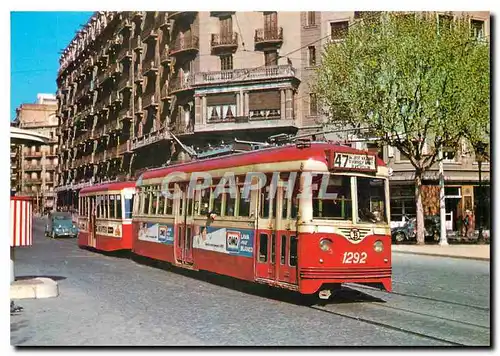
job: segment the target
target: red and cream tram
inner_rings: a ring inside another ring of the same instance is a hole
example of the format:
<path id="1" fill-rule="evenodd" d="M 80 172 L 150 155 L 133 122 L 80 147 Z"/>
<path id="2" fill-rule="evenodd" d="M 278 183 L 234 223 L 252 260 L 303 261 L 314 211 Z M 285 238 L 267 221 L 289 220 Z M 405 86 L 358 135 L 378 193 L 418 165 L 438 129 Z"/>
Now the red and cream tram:
<path id="1" fill-rule="evenodd" d="M 78 239 L 78 245 L 89 247 L 104 251 L 129 250 L 132 248 L 132 217 L 133 199 L 135 192 L 135 181 L 129 182 L 121 182 L 101 184 L 81 189 L 79 194 Z"/>
<path id="2" fill-rule="evenodd" d="M 298 291 L 303 294 L 319 293 L 320 298 L 328 298 L 332 290 L 347 282 L 369 284 L 391 290 L 391 250 L 388 171 L 383 161 L 373 154 L 348 147 L 327 143 L 311 143 L 304 146 L 294 145 L 282 146 L 179 164 L 144 172 L 138 180 L 133 215 L 133 238 L 132 249 L 135 254 L 169 262 L 175 265 L 195 270 L 204 270 L 241 279 Z M 83 194 L 97 193 L 97 188 L 89 188 Z M 82 235 L 82 243 L 87 243 L 86 235 Z"/>

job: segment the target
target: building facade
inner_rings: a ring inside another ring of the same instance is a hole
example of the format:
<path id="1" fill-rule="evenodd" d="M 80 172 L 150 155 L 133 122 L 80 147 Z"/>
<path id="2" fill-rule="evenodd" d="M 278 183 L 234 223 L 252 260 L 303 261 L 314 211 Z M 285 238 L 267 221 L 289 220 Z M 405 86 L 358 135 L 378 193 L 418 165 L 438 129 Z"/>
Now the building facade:
<path id="1" fill-rule="evenodd" d="M 57 106 L 57 102 L 55 96 L 50 94 L 39 94 L 36 103 L 32 104 L 22 104 L 17 110 L 16 124 L 20 129 L 32 130 L 51 138 L 48 145 L 17 145 L 17 195 L 23 195 L 32 196 L 34 200 L 34 212 L 41 212 L 52 209 L 54 205 L 55 195 L 54 189 L 55 183 L 55 175 L 58 164 L 58 139 L 56 133 L 56 129 L 58 125 L 58 120 L 56 116 Z"/>
<path id="2" fill-rule="evenodd" d="M 60 166 L 57 179 L 58 204 L 75 207 L 77 191 L 87 185 L 110 180 L 132 178 L 147 168 L 189 159 L 185 145 L 195 150 L 235 139 L 262 141 L 273 135 L 318 132 L 327 118 L 319 111 L 315 95 L 311 90 L 316 68 L 320 62 L 322 48 L 332 41 L 340 41 L 352 25 L 363 20 L 364 12 L 244 12 L 219 11 L 209 12 L 138 12 L 96 12 L 77 34 L 61 56 L 57 91 L 59 124 Z M 394 219 L 402 219 L 403 214 L 410 216 L 415 213 L 406 208 L 412 201 L 405 188 L 411 189 L 412 179 L 408 174 L 408 164 L 398 153 L 369 142 L 351 144 L 363 149 L 378 150 L 394 171 Z M 457 173 L 447 181 L 451 188 L 458 184 L 463 189 L 474 185 L 475 164 L 465 157 L 458 163 L 445 163 L 447 174 Z M 478 36 L 487 36 L 489 32 L 489 12 L 472 13 L 471 27 Z M 438 20 L 445 16 L 462 16 L 462 13 L 437 14 Z"/>

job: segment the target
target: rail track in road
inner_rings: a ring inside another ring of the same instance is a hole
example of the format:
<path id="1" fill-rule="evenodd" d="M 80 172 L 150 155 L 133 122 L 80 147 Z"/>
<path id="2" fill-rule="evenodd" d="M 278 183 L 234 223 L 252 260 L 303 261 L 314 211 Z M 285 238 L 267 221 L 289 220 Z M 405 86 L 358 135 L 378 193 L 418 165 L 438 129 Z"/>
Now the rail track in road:
<path id="1" fill-rule="evenodd" d="M 458 313 L 462 320 L 445 315 L 438 315 L 451 311 L 440 308 L 440 304 L 447 302 L 439 299 L 433 300 L 437 306 L 431 303 L 421 304 L 415 303 L 409 298 L 421 296 L 407 295 L 403 293 L 390 293 L 364 286 L 350 285 L 341 289 L 330 301 L 308 307 L 320 311 L 393 330 L 395 330 L 430 340 L 442 342 L 451 346 L 489 346 L 491 342 L 490 327 L 484 324 L 489 324 L 489 315 L 485 314 L 490 310 L 483 307 L 463 305 Z M 483 323 L 472 322 L 466 318 L 474 318 L 475 315 L 479 320 L 483 319 Z M 369 289 L 373 294 L 367 294 L 359 289 Z M 425 298 L 426 303 L 434 298 Z M 453 306 L 459 303 L 447 303 Z M 417 310 L 422 307 L 424 311 Z"/>

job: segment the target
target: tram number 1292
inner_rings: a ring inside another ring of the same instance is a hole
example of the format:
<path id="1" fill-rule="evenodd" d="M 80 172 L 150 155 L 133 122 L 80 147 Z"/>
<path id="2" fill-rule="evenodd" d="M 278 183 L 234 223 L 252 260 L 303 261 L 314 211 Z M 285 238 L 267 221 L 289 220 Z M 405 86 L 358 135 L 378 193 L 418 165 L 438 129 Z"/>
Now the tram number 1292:
<path id="1" fill-rule="evenodd" d="M 344 252 L 343 257 L 342 263 L 345 264 L 362 264 L 366 263 L 367 253 L 365 252 L 357 253 L 359 252 Z"/>

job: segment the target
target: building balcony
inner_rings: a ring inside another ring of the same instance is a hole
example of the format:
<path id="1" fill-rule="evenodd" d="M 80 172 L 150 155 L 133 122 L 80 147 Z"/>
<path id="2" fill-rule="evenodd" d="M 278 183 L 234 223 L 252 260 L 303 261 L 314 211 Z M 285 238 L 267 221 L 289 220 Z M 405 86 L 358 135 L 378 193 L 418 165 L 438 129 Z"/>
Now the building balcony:
<path id="1" fill-rule="evenodd" d="M 118 148 L 119 147 L 115 146 L 113 147 L 112 147 L 107 150 L 105 159 L 108 160 L 113 159 L 120 158 L 120 156 L 118 153 Z"/>
<path id="2" fill-rule="evenodd" d="M 139 149 L 151 144 L 165 140 L 170 140 L 171 136 L 167 127 L 164 126 L 159 129 L 146 134 L 142 136 L 138 137 L 132 139 L 131 148 L 133 150 Z"/>
<path id="3" fill-rule="evenodd" d="M 192 35 L 176 39 L 172 46 L 169 50 L 169 55 L 179 55 L 187 53 L 196 52 L 199 50 L 199 37 Z"/>
<path id="4" fill-rule="evenodd" d="M 249 81 L 267 81 L 296 78 L 295 77 L 296 70 L 290 65 L 280 65 L 276 66 L 272 66 L 244 69 L 239 69 L 219 71 L 209 72 L 201 72 L 195 73 L 194 78 L 193 86 L 200 86 L 223 85 L 230 83 Z"/>
<path id="5" fill-rule="evenodd" d="M 145 26 L 142 32 L 141 33 L 141 38 L 143 43 L 149 42 L 157 39 L 158 35 L 157 31 L 155 29 L 155 23 L 151 21 L 152 22 L 146 22 Z"/>
<path id="6" fill-rule="evenodd" d="M 164 102 L 169 101 L 171 100 L 170 91 L 170 89 L 168 83 L 166 83 L 161 87 L 160 94 L 160 100 Z"/>
<path id="7" fill-rule="evenodd" d="M 170 65 L 171 61 L 171 58 L 168 52 L 168 50 L 165 50 L 161 53 L 160 58 L 160 64 L 164 66 L 166 66 Z"/>
<path id="8" fill-rule="evenodd" d="M 134 20 L 138 20 L 142 21 L 145 17 L 146 13 L 146 11 L 133 11 L 132 13 L 132 17 Z"/>
<path id="9" fill-rule="evenodd" d="M 51 164 L 45 164 L 45 170 L 48 171 L 52 171 L 56 170 L 57 165 Z"/>
<path id="10" fill-rule="evenodd" d="M 97 103 L 96 102 L 95 109 L 96 113 L 100 113 L 103 112 L 108 111 L 109 97 L 103 98 Z"/>
<path id="11" fill-rule="evenodd" d="M 118 34 L 117 33 L 110 41 L 110 47 L 118 48 L 118 47 L 122 46 L 124 42 L 124 38 L 122 35 Z"/>
<path id="12" fill-rule="evenodd" d="M 94 163 L 98 163 L 103 162 L 106 160 L 106 151 L 101 151 L 103 152 L 98 152 L 94 153 Z"/>
<path id="13" fill-rule="evenodd" d="M 25 178 L 24 180 L 27 185 L 41 184 L 42 183 L 42 179 L 40 178 Z"/>
<path id="14" fill-rule="evenodd" d="M 56 150 L 52 150 L 50 151 L 46 151 L 45 154 L 46 157 L 55 157 L 59 154 L 58 153 Z"/>
<path id="15" fill-rule="evenodd" d="M 183 17 L 192 17 L 196 16 L 197 12 L 185 11 L 174 11 L 168 13 L 168 19 L 175 20 L 177 20 Z"/>
<path id="16" fill-rule="evenodd" d="M 118 155 L 121 155 L 128 154 L 132 153 L 131 145 L 131 141 L 130 140 L 126 140 L 126 141 L 118 145 Z"/>
<path id="17" fill-rule="evenodd" d="M 118 24 L 117 29 L 117 33 L 121 33 L 126 31 L 130 31 L 132 24 L 131 20 L 129 18 L 125 18 Z"/>
<path id="18" fill-rule="evenodd" d="M 178 93 L 182 91 L 189 90 L 193 89 L 192 88 L 190 77 L 191 76 L 184 76 L 174 77 L 170 79 L 169 85 L 170 93 Z"/>
<path id="19" fill-rule="evenodd" d="M 125 108 L 121 110 L 120 110 L 118 114 L 118 117 L 120 121 L 131 121 L 133 118 L 133 113 L 131 109 L 129 108 Z"/>
<path id="20" fill-rule="evenodd" d="M 212 52 L 226 51 L 233 51 L 237 49 L 238 45 L 238 33 L 234 32 L 233 33 L 223 34 L 211 34 L 211 48 Z"/>
<path id="21" fill-rule="evenodd" d="M 142 83 L 144 79 L 141 70 L 138 70 L 134 72 L 134 82 L 138 84 L 142 84 Z"/>
<path id="22" fill-rule="evenodd" d="M 142 75 L 144 76 L 156 74 L 158 71 L 158 66 L 155 61 L 154 59 L 150 60 L 146 60 L 143 62 L 142 69 Z"/>
<path id="23" fill-rule="evenodd" d="M 254 41 L 256 47 L 267 45 L 281 45 L 283 41 L 283 27 L 274 27 L 269 29 L 265 28 L 262 28 L 255 30 Z"/>
<path id="24" fill-rule="evenodd" d="M 108 129 L 107 125 L 103 125 L 99 127 L 94 129 L 95 136 L 100 139 L 108 136 Z"/>
<path id="25" fill-rule="evenodd" d="M 108 68 L 106 71 L 106 75 L 109 79 L 113 78 L 117 76 L 121 73 L 122 70 L 121 65 L 120 63 L 112 63 Z"/>
<path id="26" fill-rule="evenodd" d="M 158 21 L 158 25 L 160 29 L 166 30 L 170 30 L 171 28 L 171 21 L 170 21 L 168 12 L 163 12 L 159 17 Z"/>
<path id="27" fill-rule="evenodd" d="M 132 47 L 134 51 L 141 51 L 142 53 L 143 47 L 143 43 L 140 36 L 137 36 L 132 39 Z"/>
<path id="28" fill-rule="evenodd" d="M 134 101 L 134 115 L 142 116 L 143 115 L 142 106 L 142 97 L 137 97 Z"/>
<path id="29" fill-rule="evenodd" d="M 129 61 L 132 59 L 132 51 L 125 47 L 121 49 L 117 56 L 117 60 L 120 62 L 122 62 L 126 60 Z"/>
<path id="30" fill-rule="evenodd" d="M 24 157 L 40 157 L 42 156 L 42 152 L 27 151 L 29 152 L 24 152 Z"/>
<path id="31" fill-rule="evenodd" d="M 155 93 L 144 93 L 142 96 L 142 107 L 143 109 L 156 108 L 158 105 L 158 101 L 157 97 Z"/>
<path id="32" fill-rule="evenodd" d="M 42 165 L 33 165 L 29 164 L 31 165 L 25 165 L 27 166 L 23 167 L 25 171 L 41 171 L 42 169 Z"/>

